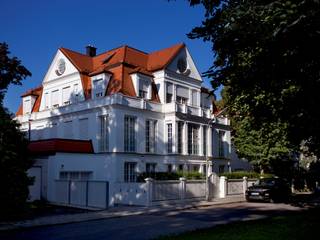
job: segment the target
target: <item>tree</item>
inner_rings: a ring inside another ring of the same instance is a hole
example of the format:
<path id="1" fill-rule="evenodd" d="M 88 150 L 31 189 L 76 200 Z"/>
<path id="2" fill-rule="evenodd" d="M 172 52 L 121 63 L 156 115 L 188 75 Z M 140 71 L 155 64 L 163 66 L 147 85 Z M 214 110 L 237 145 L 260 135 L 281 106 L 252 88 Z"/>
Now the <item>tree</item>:
<path id="1" fill-rule="evenodd" d="M 222 85 L 226 87 L 224 103 L 227 106 L 232 125 L 235 131 L 234 140 L 240 156 L 257 163 L 262 167 L 267 166 L 275 170 L 277 166 L 289 161 L 300 148 L 302 141 L 307 146 L 308 154 L 320 155 L 320 118 L 317 110 L 320 99 L 320 46 L 320 3 L 316 0 L 293 0 L 289 1 L 263 0 L 190 0 L 190 5 L 202 4 L 206 10 L 205 18 L 201 26 L 195 28 L 187 35 L 191 38 L 201 38 L 212 43 L 212 50 L 215 56 L 214 64 L 204 75 L 212 79 L 212 85 L 214 89 Z"/>
<path id="2" fill-rule="evenodd" d="M 3 99 L 9 84 L 21 84 L 22 79 L 32 75 L 26 68 L 22 66 L 20 61 L 16 57 L 9 58 L 8 44 L 0 43 L 0 188 L 2 193 L 0 196 L 0 216 L 5 217 L 11 214 L 19 211 L 24 208 L 26 200 L 28 196 L 28 185 L 32 184 L 32 179 L 27 176 L 26 172 L 32 165 L 32 161 L 29 157 L 27 146 L 28 142 L 24 136 L 19 130 L 19 125 L 12 117 L 3 105 Z"/>

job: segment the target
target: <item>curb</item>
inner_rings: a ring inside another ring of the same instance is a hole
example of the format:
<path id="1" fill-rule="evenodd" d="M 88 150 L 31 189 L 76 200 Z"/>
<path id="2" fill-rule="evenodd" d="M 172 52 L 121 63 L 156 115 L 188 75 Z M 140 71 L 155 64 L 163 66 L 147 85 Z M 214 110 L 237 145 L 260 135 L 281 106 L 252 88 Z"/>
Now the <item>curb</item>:
<path id="1" fill-rule="evenodd" d="M 77 223 L 91 221 L 107 219 L 116 218 L 120 218 L 130 216 L 147 215 L 151 215 L 155 213 L 174 212 L 180 211 L 188 209 L 194 209 L 213 206 L 225 205 L 244 202 L 246 201 L 243 199 L 234 199 L 236 200 L 210 202 L 199 204 L 187 204 L 183 206 L 171 206 L 165 207 L 161 206 L 155 208 L 141 207 L 141 210 L 133 211 L 132 212 L 128 211 L 110 212 L 106 214 L 108 215 L 103 215 L 103 212 L 97 212 L 91 214 L 99 214 L 97 215 L 89 216 L 81 218 L 75 218 L 78 216 L 70 214 L 64 217 L 70 217 L 75 216 L 71 219 L 62 219 L 61 221 L 57 220 L 50 223 L 48 222 L 43 223 L 39 222 L 35 219 L 28 222 L 19 222 L 6 225 L 0 227 L 0 232 L 5 231 L 21 230 L 24 229 L 49 226 Z M 86 213 L 79 213 L 82 214 L 88 214 Z M 62 217 L 63 215 L 59 216 Z"/>

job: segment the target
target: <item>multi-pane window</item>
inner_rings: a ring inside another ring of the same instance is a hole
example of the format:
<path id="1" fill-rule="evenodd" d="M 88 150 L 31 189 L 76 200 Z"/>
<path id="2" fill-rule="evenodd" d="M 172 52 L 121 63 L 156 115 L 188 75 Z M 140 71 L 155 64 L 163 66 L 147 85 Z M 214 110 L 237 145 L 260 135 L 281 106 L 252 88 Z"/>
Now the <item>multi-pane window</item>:
<path id="1" fill-rule="evenodd" d="M 88 171 L 60 171 L 59 175 L 59 179 L 62 180 L 81 180 L 83 181 L 88 180 L 92 178 L 92 172 Z"/>
<path id="2" fill-rule="evenodd" d="M 109 139 L 109 125 L 108 116 L 101 116 L 100 119 L 100 151 L 103 152 L 108 151 Z"/>
<path id="3" fill-rule="evenodd" d="M 166 83 L 166 103 L 170 103 L 172 102 L 173 94 L 173 84 L 171 83 Z"/>
<path id="4" fill-rule="evenodd" d="M 124 151 L 129 152 L 135 152 L 136 150 L 136 139 L 135 133 L 136 117 L 132 116 L 125 116 L 124 121 Z"/>
<path id="5" fill-rule="evenodd" d="M 47 91 L 44 96 L 45 108 L 46 109 L 50 108 L 49 107 L 49 94 Z"/>
<path id="6" fill-rule="evenodd" d="M 188 102 L 188 98 L 177 96 L 176 97 L 176 102 L 182 104 L 186 104 Z"/>
<path id="7" fill-rule="evenodd" d="M 225 165 L 219 165 L 219 171 L 218 169 L 219 173 L 224 173 L 225 171 Z"/>
<path id="8" fill-rule="evenodd" d="M 188 124 L 188 153 L 192 155 L 198 155 L 199 153 L 199 126 L 197 125 L 192 124 Z"/>
<path id="9" fill-rule="evenodd" d="M 149 177 L 153 177 L 155 176 L 156 168 L 156 163 L 146 163 L 146 172 Z"/>
<path id="10" fill-rule="evenodd" d="M 145 131 L 146 137 L 146 142 L 145 151 L 150 153 L 154 153 L 155 151 L 155 147 L 156 129 L 157 121 L 153 120 L 147 120 L 146 123 Z"/>
<path id="11" fill-rule="evenodd" d="M 103 96 L 104 92 L 104 83 L 103 79 L 97 79 L 93 81 L 93 89 L 92 87 L 93 95 L 92 93 L 93 98 L 101 98 Z"/>
<path id="12" fill-rule="evenodd" d="M 147 91 L 141 90 L 139 90 L 139 97 L 144 98 L 142 99 L 147 99 L 147 93 L 148 95 Z"/>
<path id="13" fill-rule="evenodd" d="M 133 162 L 125 162 L 124 167 L 124 181 L 127 182 L 136 182 L 137 177 L 136 168 L 137 163 Z"/>
<path id="14" fill-rule="evenodd" d="M 186 88 L 181 86 L 177 86 L 176 89 L 176 102 L 177 102 L 181 104 L 187 104 L 188 102 L 189 95 L 189 91 L 188 88 Z"/>
<path id="15" fill-rule="evenodd" d="M 198 91 L 194 90 L 192 90 L 192 105 L 195 106 L 199 106 L 198 97 L 198 93 L 199 95 Z"/>
<path id="16" fill-rule="evenodd" d="M 173 168 L 172 169 L 172 164 L 167 164 L 167 172 L 170 173 L 172 172 Z"/>
<path id="17" fill-rule="evenodd" d="M 31 100 L 29 99 L 24 99 L 23 102 L 23 112 L 24 114 L 31 113 L 31 109 L 32 111 L 31 106 Z"/>
<path id="18" fill-rule="evenodd" d="M 203 126 L 203 136 L 202 134 L 203 138 L 203 155 L 206 156 L 207 154 L 207 127 L 205 126 Z"/>
<path id="19" fill-rule="evenodd" d="M 178 122 L 178 130 L 177 135 L 178 133 L 177 140 L 178 145 L 177 147 L 178 149 L 178 153 L 181 153 L 179 154 L 183 153 L 183 127 L 184 123 L 182 122 Z"/>
<path id="20" fill-rule="evenodd" d="M 219 138 L 218 141 L 218 147 L 219 157 L 225 157 L 225 148 L 224 144 L 225 146 L 224 140 L 225 142 L 224 138 L 225 140 L 225 131 L 223 131 L 219 130 L 218 137 Z"/>
<path id="21" fill-rule="evenodd" d="M 168 123 L 170 124 L 167 124 L 167 151 L 168 153 L 172 153 L 173 140 L 172 131 L 172 123 Z"/>
<path id="22" fill-rule="evenodd" d="M 51 103 L 52 107 L 57 108 L 55 107 L 59 107 L 59 90 L 55 90 L 51 92 Z"/>
<path id="23" fill-rule="evenodd" d="M 139 82 L 139 97 L 144 98 L 142 99 L 147 99 L 149 98 L 148 94 L 150 86 L 150 80 L 144 79 L 140 79 Z"/>
<path id="24" fill-rule="evenodd" d="M 71 103 L 70 98 L 71 90 L 69 89 L 71 89 L 69 85 L 68 87 L 64 87 L 62 90 L 62 101 L 63 105 L 67 105 Z"/>

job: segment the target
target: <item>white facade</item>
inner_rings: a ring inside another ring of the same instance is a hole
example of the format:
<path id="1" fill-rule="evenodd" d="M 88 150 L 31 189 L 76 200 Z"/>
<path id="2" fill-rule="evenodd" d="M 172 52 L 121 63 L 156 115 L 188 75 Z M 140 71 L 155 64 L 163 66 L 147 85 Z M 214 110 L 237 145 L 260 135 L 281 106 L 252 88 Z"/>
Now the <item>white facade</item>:
<path id="1" fill-rule="evenodd" d="M 39 157 L 36 164 L 42 168 L 42 196 L 50 201 L 54 180 L 66 177 L 79 177 L 84 176 L 89 179 L 107 181 L 111 183 L 120 182 L 135 181 L 137 174 L 151 169 L 160 172 L 181 170 L 206 172 L 207 159 L 210 164 L 209 172 L 229 171 L 234 166 L 231 160 L 230 127 L 228 118 L 214 118 L 212 102 L 214 98 L 201 89 L 202 79 L 186 47 L 183 47 L 163 69 L 152 72 L 153 77 L 136 71 L 130 75 L 136 96 L 129 96 L 121 92 L 106 94 L 110 82 L 113 75 L 109 71 L 90 76 L 91 86 L 91 97 L 86 99 L 80 70 L 61 50 L 57 52 L 42 83 L 42 92 L 39 111 L 30 113 L 29 108 L 16 118 L 21 124 L 21 129 L 26 132 L 30 131 L 32 141 L 54 138 L 92 140 L 94 154 L 76 153 L 60 153 Z M 150 101 L 152 95 L 152 81 L 155 85 L 160 102 Z M 34 104 L 33 98 L 23 97 Z"/>

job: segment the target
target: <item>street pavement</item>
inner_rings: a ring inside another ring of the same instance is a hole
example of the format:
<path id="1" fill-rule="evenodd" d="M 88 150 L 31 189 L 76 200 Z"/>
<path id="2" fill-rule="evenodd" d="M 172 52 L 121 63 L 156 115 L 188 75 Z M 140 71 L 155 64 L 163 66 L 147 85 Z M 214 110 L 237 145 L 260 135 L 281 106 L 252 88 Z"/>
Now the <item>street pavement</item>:
<path id="1" fill-rule="evenodd" d="M 292 212 L 302 211 L 306 208 L 286 204 L 252 203 L 242 202 L 240 203 L 232 203 L 220 205 L 203 206 L 197 208 L 181 210 L 162 211 L 139 215 L 134 215 L 117 218 L 112 218 L 82 222 L 59 225 L 28 228 L 24 229 L 0 232 L 0 240 L 7 240 L 16 239 L 22 240 L 26 239 L 31 240 L 70 240 L 119 239 L 123 240 L 128 239 L 152 239 L 164 235 L 176 234 L 197 229 L 212 227 L 221 224 L 226 224 L 231 222 L 240 221 L 256 220 L 272 216 L 280 216 Z"/>

